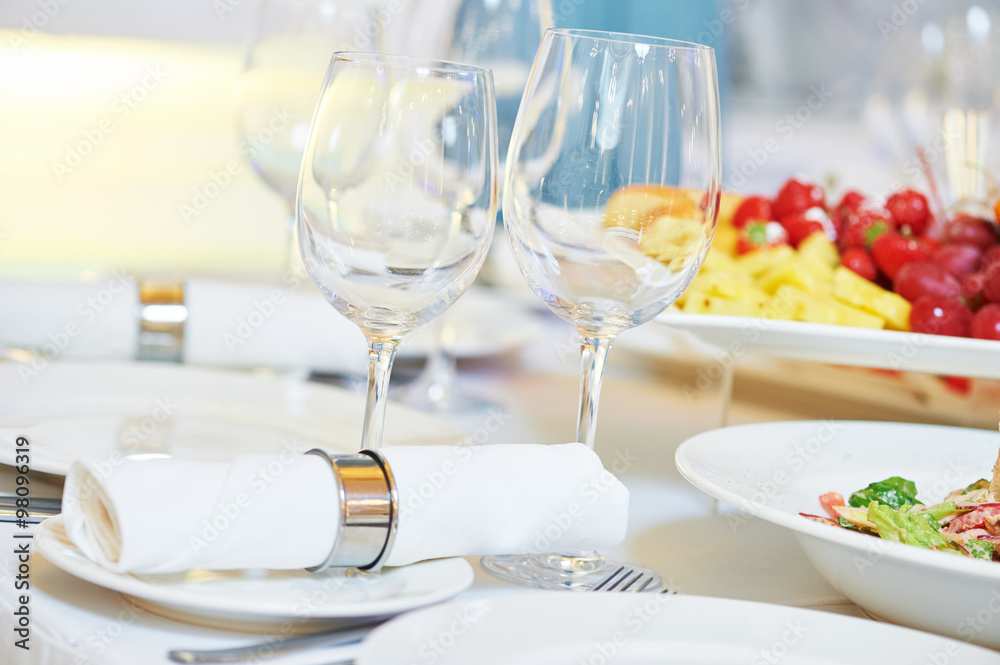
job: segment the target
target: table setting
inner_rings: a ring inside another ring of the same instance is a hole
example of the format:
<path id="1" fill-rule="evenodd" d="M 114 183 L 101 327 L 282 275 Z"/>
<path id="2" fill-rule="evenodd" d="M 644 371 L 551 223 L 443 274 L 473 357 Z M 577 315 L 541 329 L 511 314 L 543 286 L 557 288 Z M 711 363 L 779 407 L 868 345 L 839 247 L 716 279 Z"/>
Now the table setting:
<path id="1" fill-rule="evenodd" d="M 954 163 L 943 195 L 927 162 L 928 196 L 909 186 L 877 200 L 850 188 L 839 201 L 804 176 L 789 177 L 773 197 L 733 190 L 724 170 L 725 103 L 715 42 L 573 26 L 574 13 L 542 2 L 455 0 L 428 9 L 378 0 L 301 3 L 260 1 L 231 104 L 251 176 L 282 201 L 288 220 L 276 219 L 278 271 L 137 270 L 54 272 L 45 278 L 0 270 L 0 275 L 0 516 L 0 661 L 17 665 L 246 662 L 285 665 L 436 663 L 1000 663 L 1000 551 L 1000 435 L 993 381 L 1000 378 L 997 327 L 1000 207 Z M 273 109 L 294 106 L 295 127 L 273 125 Z M 901 398 L 902 384 L 928 388 Z"/>

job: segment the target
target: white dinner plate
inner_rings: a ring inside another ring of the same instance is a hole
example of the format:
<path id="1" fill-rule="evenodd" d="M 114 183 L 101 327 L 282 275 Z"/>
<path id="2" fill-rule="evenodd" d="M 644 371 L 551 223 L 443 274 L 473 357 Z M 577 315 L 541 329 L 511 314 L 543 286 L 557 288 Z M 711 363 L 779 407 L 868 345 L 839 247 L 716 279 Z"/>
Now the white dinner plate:
<path id="1" fill-rule="evenodd" d="M 748 351 L 786 358 L 826 363 L 996 379 L 1000 377 L 1000 342 L 996 341 L 902 332 L 759 318 L 665 312 L 654 320 L 659 324 L 692 332 L 704 341 L 739 356 Z"/>
<path id="2" fill-rule="evenodd" d="M 320 447 L 332 452 L 355 452 L 360 446 L 364 404 L 363 398 L 343 389 L 280 376 L 156 363 L 51 362 L 28 378 L 16 363 L 0 363 L 0 463 L 12 464 L 17 452 L 16 435 L 29 438 L 30 469 L 64 476 L 75 458 L 106 459 L 113 455 L 170 455 L 181 458 L 208 461 L 227 460 L 240 453 L 274 453 Z M 454 443 L 463 437 L 455 428 L 433 417 L 390 402 L 386 419 L 385 444 L 392 445 L 415 443 Z"/>
<path id="3" fill-rule="evenodd" d="M 340 569 L 329 569 L 322 573 L 311 573 L 304 570 L 190 571 L 181 573 L 149 575 L 113 573 L 91 561 L 66 537 L 61 515 L 39 524 L 34 535 L 36 551 L 57 568 L 93 584 L 182 613 L 205 617 L 215 621 L 258 623 L 307 622 L 311 624 L 322 620 L 388 616 L 447 599 L 469 587 L 475 577 L 471 565 L 463 558 L 439 559 L 396 568 L 385 568 L 379 575 L 344 577 Z"/>
<path id="4" fill-rule="evenodd" d="M 664 663 L 707 664 L 878 665 L 910 663 L 993 664 L 1000 662 L 1000 654 L 928 634 L 842 615 L 791 607 L 705 597 L 655 594 L 589 594 L 553 593 L 508 595 L 469 601 L 457 601 L 402 616 L 376 629 L 365 638 L 356 659 L 357 665 L 395 665 L 420 661 L 437 665 L 595 665 L 660 665 Z"/>
<path id="5" fill-rule="evenodd" d="M 755 516 L 792 529 L 810 561 L 828 582 L 855 603 L 879 618 L 1000 649 L 1000 563 L 973 559 L 888 541 L 809 520 L 799 513 L 825 515 L 817 497 L 833 490 L 845 497 L 875 481 L 898 475 L 915 482 L 922 502 L 939 502 L 946 494 L 984 477 L 989 479 L 1000 448 L 1000 435 L 995 431 L 910 424 L 844 421 L 804 421 L 745 425 L 714 430 L 694 436 L 677 448 L 676 466 L 687 479 L 703 491 L 743 511 L 726 516 L 735 531 Z"/>

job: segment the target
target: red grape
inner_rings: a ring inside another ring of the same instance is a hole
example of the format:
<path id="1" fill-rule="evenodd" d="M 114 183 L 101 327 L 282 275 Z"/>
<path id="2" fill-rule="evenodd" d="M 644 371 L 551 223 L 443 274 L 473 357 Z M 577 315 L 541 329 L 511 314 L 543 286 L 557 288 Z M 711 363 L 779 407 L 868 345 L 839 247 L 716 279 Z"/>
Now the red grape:
<path id="1" fill-rule="evenodd" d="M 984 278 L 983 293 L 984 301 L 992 303 L 1000 303 L 1000 270 L 993 269 L 992 274 L 982 273 Z"/>
<path id="2" fill-rule="evenodd" d="M 944 232 L 944 240 L 946 244 L 974 244 L 984 250 L 997 243 L 1000 239 L 994 226 L 987 220 L 962 214 L 946 225 Z"/>
<path id="3" fill-rule="evenodd" d="M 893 283 L 895 292 L 910 302 L 914 302 L 919 298 L 925 296 L 944 298 L 958 298 L 961 294 L 961 285 L 956 277 L 944 269 L 929 261 L 907 263 L 900 268 Z"/>
<path id="4" fill-rule="evenodd" d="M 979 270 L 985 274 L 990 275 L 996 271 L 1000 271 L 1000 245 L 994 245 L 985 251 L 982 255 L 979 265 Z"/>
<path id="5" fill-rule="evenodd" d="M 915 235 L 921 235 L 926 229 L 930 221 L 930 213 L 926 197 L 922 194 L 912 189 L 905 189 L 891 195 L 886 202 L 886 207 L 897 224 L 901 228 L 908 228 Z"/>
<path id="6" fill-rule="evenodd" d="M 952 245 L 945 245 L 932 251 L 930 261 L 957 277 L 961 277 L 975 270 L 982 254 L 981 249 L 975 245 L 965 244 L 956 244 Z"/>
<path id="7" fill-rule="evenodd" d="M 773 213 L 771 203 L 768 199 L 762 196 L 751 196 L 744 199 L 734 214 L 732 220 L 732 225 L 737 228 L 743 228 L 751 221 L 777 221 Z"/>
<path id="8" fill-rule="evenodd" d="M 971 324 L 971 336 L 979 339 L 1000 340 L 1000 304 L 992 303 L 983 306 L 974 314 Z"/>
<path id="9" fill-rule="evenodd" d="M 815 207 L 825 208 L 825 197 L 823 189 L 818 185 L 801 181 L 793 178 L 788 180 L 778 192 L 772 204 L 772 209 L 778 220 L 788 215 Z"/>
<path id="10" fill-rule="evenodd" d="M 965 337 L 969 336 L 972 317 L 972 312 L 958 300 L 954 299 L 925 296 L 917 300 L 913 305 L 909 318 L 912 331 L 919 333 L 935 334 Z"/>
<path id="11" fill-rule="evenodd" d="M 981 303 L 984 284 L 984 279 L 981 273 L 973 272 L 962 277 L 960 281 L 961 285 L 961 296 L 970 307 L 975 308 Z"/>

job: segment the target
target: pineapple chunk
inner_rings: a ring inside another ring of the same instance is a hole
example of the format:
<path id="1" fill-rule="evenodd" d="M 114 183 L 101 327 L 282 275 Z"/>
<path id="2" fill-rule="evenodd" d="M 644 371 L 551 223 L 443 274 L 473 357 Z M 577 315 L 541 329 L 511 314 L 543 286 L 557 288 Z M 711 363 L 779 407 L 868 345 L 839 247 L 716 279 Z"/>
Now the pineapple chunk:
<path id="1" fill-rule="evenodd" d="M 688 313 L 709 314 L 749 317 L 757 317 L 762 315 L 765 307 L 764 303 L 741 300 L 731 300 L 709 295 L 699 291 L 693 291 L 690 290 L 681 311 Z"/>
<path id="2" fill-rule="evenodd" d="M 808 293 L 822 293 L 822 281 L 799 261 L 793 258 L 782 263 L 775 265 L 759 277 L 758 284 L 767 293 L 774 294 L 783 285 L 790 285 Z"/>
<path id="3" fill-rule="evenodd" d="M 740 269 L 750 275 L 755 277 L 767 271 L 772 267 L 788 260 L 795 256 L 795 250 L 786 245 L 784 245 L 765 250 L 750 252 L 739 257 L 737 257 L 736 262 Z"/>
<path id="4" fill-rule="evenodd" d="M 896 330 L 909 331 L 909 318 L 911 307 L 910 303 L 897 294 L 887 291 L 872 283 L 843 266 L 834 269 L 834 294 L 836 298 L 863 311 L 884 318 L 888 327 Z"/>
<path id="5" fill-rule="evenodd" d="M 840 264 L 840 256 L 836 246 L 824 233 L 818 232 L 814 232 L 801 242 L 798 248 L 799 256 L 808 262 L 822 265 L 832 269 Z"/>

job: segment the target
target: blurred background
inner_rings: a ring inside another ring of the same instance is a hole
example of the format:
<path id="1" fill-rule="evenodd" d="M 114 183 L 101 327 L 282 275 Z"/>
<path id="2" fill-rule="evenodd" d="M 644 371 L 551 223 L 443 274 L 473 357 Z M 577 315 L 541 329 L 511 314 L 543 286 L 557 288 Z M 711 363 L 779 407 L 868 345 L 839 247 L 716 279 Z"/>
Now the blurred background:
<path id="1" fill-rule="evenodd" d="M 277 275 L 288 265 L 289 174 L 297 169 L 295 146 L 303 141 L 317 79 L 289 76 L 305 46 L 318 44 L 309 55 L 320 71 L 334 48 L 411 52 L 481 61 L 496 67 L 502 115 L 512 119 L 540 27 L 551 25 L 644 33 L 711 44 L 717 49 L 724 114 L 724 186 L 731 190 L 772 194 L 786 177 L 798 173 L 841 190 L 856 186 L 875 196 L 906 185 L 928 186 L 915 149 L 927 147 L 929 166 L 941 178 L 948 176 L 945 123 L 950 109 L 963 109 L 964 150 L 975 151 L 982 167 L 964 175 L 967 194 L 988 189 L 997 170 L 996 132 L 989 132 L 997 95 L 994 75 L 1000 2 L 981 0 L 936 3 L 914 0 L 887 3 L 858 0 L 615 0 L 317 0 L 313 2 L 262 3 L 253 0 L 3 0 L 0 17 L 0 276 L 68 278 L 109 269 Z M 272 90 L 258 94 L 253 85 L 270 75 Z"/>

